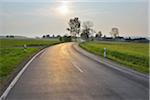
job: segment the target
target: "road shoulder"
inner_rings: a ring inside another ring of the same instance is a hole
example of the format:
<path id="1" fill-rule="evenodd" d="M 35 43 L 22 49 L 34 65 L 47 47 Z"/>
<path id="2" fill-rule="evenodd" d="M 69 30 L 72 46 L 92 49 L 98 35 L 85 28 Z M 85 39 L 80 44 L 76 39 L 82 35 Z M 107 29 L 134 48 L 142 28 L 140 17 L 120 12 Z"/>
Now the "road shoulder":
<path id="1" fill-rule="evenodd" d="M 131 79 L 140 83 L 146 87 L 149 87 L 149 76 L 145 74 L 135 71 L 126 67 L 115 62 L 108 59 L 104 58 L 101 57 L 88 52 L 78 46 L 80 45 L 76 43 L 72 45 L 74 49 L 75 50 L 79 53 L 88 58 L 91 60 L 92 60 L 98 63 L 102 64 L 107 67 L 110 68 L 115 71 L 122 74 L 123 75 L 127 76 L 126 77 Z"/>

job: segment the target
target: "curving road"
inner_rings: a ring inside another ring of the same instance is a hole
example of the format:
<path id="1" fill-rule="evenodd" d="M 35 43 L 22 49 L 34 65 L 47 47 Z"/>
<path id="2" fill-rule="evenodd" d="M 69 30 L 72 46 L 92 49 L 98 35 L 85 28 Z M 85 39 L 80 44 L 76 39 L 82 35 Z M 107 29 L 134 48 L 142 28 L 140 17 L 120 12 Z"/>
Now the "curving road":
<path id="1" fill-rule="evenodd" d="M 73 47 L 73 43 L 62 43 L 64 44 L 59 44 L 48 48 L 42 53 L 37 57 L 31 63 L 7 96 L 6 100 L 148 100 L 149 93 L 148 92 L 148 86 L 144 84 L 142 84 L 141 80 L 137 81 L 133 80 L 133 78 L 128 77 L 108 67 L 103 64 L 101 64 L 76 51 Z M 148 82 L 148 78 L 146 81 Z"/>

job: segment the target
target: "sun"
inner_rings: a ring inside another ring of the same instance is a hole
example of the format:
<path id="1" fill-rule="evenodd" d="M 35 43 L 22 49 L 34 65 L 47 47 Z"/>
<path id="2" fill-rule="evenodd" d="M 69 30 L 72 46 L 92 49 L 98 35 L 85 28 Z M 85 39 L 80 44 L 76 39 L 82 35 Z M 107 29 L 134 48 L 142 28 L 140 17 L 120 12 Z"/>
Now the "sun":
<path id="1" fill-rule="evenodd" d="M 59 7 L 57 9 L 59 12 L 60 13 L 63 15 L 65 15 L 69 13 L 68 2 L 63 1 Z"/>
<path id="2" fill-rule="evenodd" d="M 65 5 L 63 5 L 58 8 L 58 9 L 61 14 L 66 15 L 69 11 L 67 6 Z"/>

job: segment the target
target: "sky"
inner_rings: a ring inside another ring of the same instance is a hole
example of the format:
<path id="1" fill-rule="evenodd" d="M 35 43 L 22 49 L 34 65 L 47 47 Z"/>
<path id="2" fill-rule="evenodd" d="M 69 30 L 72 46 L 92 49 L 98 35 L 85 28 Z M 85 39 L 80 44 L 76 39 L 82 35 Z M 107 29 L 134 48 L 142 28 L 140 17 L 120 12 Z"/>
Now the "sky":
<path id="1" fill-rule="evenodd" d="M 104 34 L 108 36 L 110 36 L 110 34 L 111 28 L 116 27 L 119 29 L 120 36 L 124 36 L 127 37 L 132 36 L 137 37 L 141 36 L 144 37 L 148 37 L 148 0 L 70 0 L 66 1 L 62 0 L 1 0 L 0 5 L 0 35 L 15 35 L 32 37 L 41 36 L 45 34 L 50 34 L 59 35 L 69 34 L 69 32 L 67 32 L 66 28 L 69 27 L 68 22 L 70 18 L 78 17 L 81 22 L 81 24 L 86 21 L 91 21 L 94 25 L 93 29 L 97 32 L 102 30 L 102 34 Z"/>

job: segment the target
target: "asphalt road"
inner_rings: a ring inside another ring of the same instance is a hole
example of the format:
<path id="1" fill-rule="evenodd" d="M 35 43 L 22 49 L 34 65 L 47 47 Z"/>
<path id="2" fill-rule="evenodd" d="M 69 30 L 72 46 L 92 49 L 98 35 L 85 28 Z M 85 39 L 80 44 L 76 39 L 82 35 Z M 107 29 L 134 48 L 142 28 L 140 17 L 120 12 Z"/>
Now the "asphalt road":
<path id="1" fill-rule="evenodd" d="M 48 48 L 41 54 L 31 63 L 7 96 L 6 100 L 148 100 L 149 94 L 148 92 L 149 90 L 147 85 L 144 85 L 137 81 L 133 80 L 133 78 L 127 77 L 116 71 L 102 64 L 96 62 L 96 61 L 92 60 L 76 51 L 73 47 L 73 43 L 64 43 L 62 44 L 56 45 Z"/>

